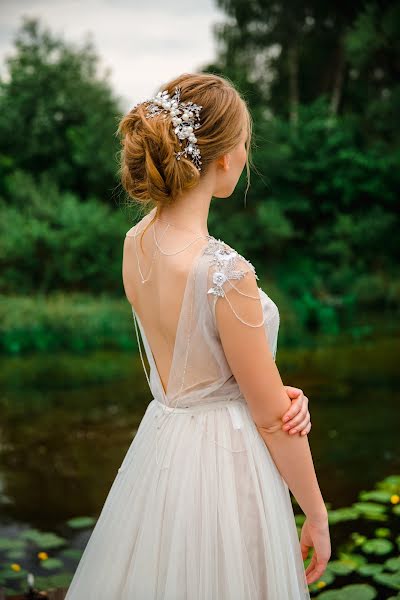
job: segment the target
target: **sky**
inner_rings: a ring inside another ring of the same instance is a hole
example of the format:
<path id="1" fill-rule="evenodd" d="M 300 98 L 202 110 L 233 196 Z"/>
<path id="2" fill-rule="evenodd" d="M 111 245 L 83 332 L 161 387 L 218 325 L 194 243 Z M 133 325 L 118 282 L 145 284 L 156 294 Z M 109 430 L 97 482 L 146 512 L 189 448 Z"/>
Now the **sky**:
<path id="1" fill-rule="evenodd" d="M 82 44 L 89 36 L 101 58 L 100 66 L 103 70 L 110 69 L 110 82 L 125 109 L 153 95 L 162 83 L 184 72 L 196 72 L 216 57 L 216 44 L 212 29 L 215 23 L 225 21 L 226 17 L 215 5 L 214 0 L 167 0 L 139 0 L 81 0 L 0 0 L 0 73 L 5 74 L 4 58 L 13 51 L 13 39 L 22 22 L 22 16 L 37 17 L 47 27 L 66 41 Z"/>

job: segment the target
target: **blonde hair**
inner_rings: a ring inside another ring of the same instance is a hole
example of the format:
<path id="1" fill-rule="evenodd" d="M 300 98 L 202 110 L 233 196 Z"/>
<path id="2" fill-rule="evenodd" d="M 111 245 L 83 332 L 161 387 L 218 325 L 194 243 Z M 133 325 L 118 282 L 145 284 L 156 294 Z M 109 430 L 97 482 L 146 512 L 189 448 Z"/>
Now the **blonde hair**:
<path id="1" fill-rule="evenodd" d="M 253 124 L 251 114 L 244 99 L 228 78 L 209 73 L 189 74 L 185 73 L 161 86 L 158 91 L 166 89 L 173 95 L 176 86 L 181 87 L 181 102 L 191 101 L 202 106 L 200 117 L 201 126 L 196 132 L 197 144 L 201 154 L 202 168 L 200 172 L 189 158 L 182 157 L 178 162 L 173 153 L 182 149 L 169 119 L 156 117 L 146 118 L 146 105 L 140 103 L 124 116 L 119 123 L 117 132 L 121 137 L 122 148 L 120 153 L 119 170 L 122 185 L 129 197 L 142 206 L 157 206 L 153 220 L 149 222 L 145 230 L 156 219 L 161 206 L 173 203 L 176 196 L 197 185 L 201 178 L 207 171 L 210 164 L 219 157 L 233 150 L 239 142 L 245 126 L 247 133 L 246 147 L 247 191 L 250 183 L 251 146 Z"/>

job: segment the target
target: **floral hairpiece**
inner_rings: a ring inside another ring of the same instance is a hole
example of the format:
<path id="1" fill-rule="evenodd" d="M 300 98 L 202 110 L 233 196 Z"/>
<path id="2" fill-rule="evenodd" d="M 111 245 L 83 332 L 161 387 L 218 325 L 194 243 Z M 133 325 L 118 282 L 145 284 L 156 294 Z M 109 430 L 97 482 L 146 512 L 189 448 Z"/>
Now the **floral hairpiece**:
<path id="1" fill-rule="evenodd" d="M 181 152 L 174 152 L 175 158 L 179 161 L 182 155 L 190 159 L 200 172 L 202 163 L 200 151 L 196 143 L 197 139 L 194 134 L 194 130 L 200 127 L 200 113 L 202 106 L 189 101 L 184 103 L 180 101 L 181 88 L 176 85 L 174 94 L 171 98 L 167 90 L 159 91 L 157 95 L 147 100 L 142 103 L 150 103 L 147 110 L 146 118 L 151 118 L 163 112 L 169 113 L 172 119 L 172 123 L 174 127 L 174 131 L 179 139 L 182 147 L 182 140 L 187 139 L 186 147 Z"/>

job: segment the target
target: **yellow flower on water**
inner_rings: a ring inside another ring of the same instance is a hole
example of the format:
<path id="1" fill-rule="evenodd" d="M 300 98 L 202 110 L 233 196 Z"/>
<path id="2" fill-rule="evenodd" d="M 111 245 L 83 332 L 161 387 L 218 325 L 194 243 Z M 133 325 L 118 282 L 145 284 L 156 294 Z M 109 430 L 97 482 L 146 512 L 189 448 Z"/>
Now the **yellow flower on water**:
<path id="1" fill-rule="evenodd" d="M 393 504 L 395 504 L 399 503 L 400 499 L 400 496 L 396 494 L 393 494 L 390 499 Z"/>
<path id="2" fill-rule="evenodd" d="M 317 581 L 316 585 L 318 588 L 322 588 L 326 586 L 326 583 L 322 580 L 318 582 Z"/>
<path id="3" fill-rule="evenodd" d="M 39 552 L 38 555 L 37 555 L 40 560 L 44 560 L 48 559 L 48 554 L 46 552 L 42 551 L 43 552 Z"/>
<path id="4" fill-rule="evenodd" d="M 21 570 L 21 566 L 17 563 L 12 563 L 11 565 L 11 569 L 15 571 L 19 571 Z"/>

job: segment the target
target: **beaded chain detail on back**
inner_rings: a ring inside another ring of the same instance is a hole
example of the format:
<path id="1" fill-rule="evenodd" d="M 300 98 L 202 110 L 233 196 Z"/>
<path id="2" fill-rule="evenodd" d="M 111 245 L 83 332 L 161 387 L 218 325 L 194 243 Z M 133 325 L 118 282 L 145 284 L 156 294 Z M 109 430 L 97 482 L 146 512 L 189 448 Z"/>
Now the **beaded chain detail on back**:
<path id="1" fill-rule="evenodd" d="M 225 293 L 222 287 L 225 281 L 229 281 L 230 285 L 239 293 L 250 298 L 260 300 L 259 296 L 252 296 L 244 293 L 231 283 L 232 279 L 241 279 L 247 272 L 234 267 L 234 259 L 240 257 L 249 265 L 255 276 L 258 279 L 253 265 L 247 260 L 221 240 L 207 234 L 198 236 L 181 249 L 173 252 L 164 252 L 156 237 L 154 223 L 152 225 L 155 248 L 152 257 L 148 277 L 143 277 L 135 238 L 143 231 L 135 231 L 133 235 L 126 234 L 127 237 L 133 237 L 138 268 L 142 283 L 146 283 L 149 279 L 157 250 L 167 256 L 175 255 L 187 249 L 198 239 L 208 239 L 207 243 L 193 261 L 189 270 L 183 296 L 181 309 L 178 319 L 174 350 L 172 354 L 171 366 L 166 389 L 164 389 L 151 347 L 146 337 L 150 352 L 150 356 L 155 370 L 160 388 L 163 394 L 168 411 L 164 411 L 164 416 L 171 417 L 178 404 L 185 380 L 190 343 L 190 332 L 188 336 L 184 358 L 184 364 L 182 370 L 182 378 L 175 405 L 171 407 L 168 400 L 169 382 L 174 363 L 175 350 L 186 290 L 192 275 L 192 269 L 203 254 L 211 255 L 211 263 L 217 267 L 218 271 L 213 274 L 213 285 L 207 293 L 226 298 L 237 318 L 245 324 L 254 327 L 262 326 L 265 322 L 266 316 L 265 314 L 261 323 L 255 325 L 246 322 L 237 314 Z M 138 329 L 138 317 L 132 306 L 135 329 L 141 360 L 148 384 L 151 390 L 150 379 L 143 358 Z M 158 434 L 160 430 L 160 425 L 158 425 L 156 435 L 156 464 L 160 466 L 158 459 Z M 193 303 L 194 299 L 192 294 L 190 309 L 190 323 L 192 323 L 193 313 Z M 174 225 L 159 218 L 158 220 L 168 224 L 162 235 L 162 239 L 169 227 Z M 212 439 L 214 443 L 232 452 L 241 451 L 228 448 Z M 196 271 L 193 280 L 195 286 Z M 165 426 L 168 419 L 164 419 Z M 188 329 L 191 333 L 192 326 Z"/>
<path id="2" fill-rule="evenodd" d="M 152 267 L 157 249 L 163 254 L 167 256 L 174 255 L 184 251 L 198 239 L 212 239 L 211 235 L 202 235 L 198 236 L 183 248 L 177 251 L 168 253 L 162 250 L 156 237 L 155 233 L 154 222 L 152 225 L 155 248 L 152 258 L 149 273 L 151 272 Z M 189 356 L 190 336 L 189 334 L 187 341 L 182 379 L 177 396 L 175 405 L 170 412 L 166 413 L 167 417 L 172 415 L 173 411 L 177 407 L 185 379 L 188 355 Z M 169 375 L 166 388 L 164 389 L 154 356 L 149 343 L 148 343 L 154 367 L 156 373 L 160 388 L 164 396 L 166 406 L 168 402 L 168 396 L 169 382 L 171 374 L 171 369 Z M 144 362 L 141 347 L 138 330 L 137 317 L 136 312 L 132 306 L 132 312 L 134 320 L 135 329 L 141 360 L 149 387 L 151 389 L 150 379 Z M 142 230 L 136 232 L 132 235 L 126 234 L 127 237 L 134 237 L 135 252 L 142 283 L 148 282 L 149 276 L 144 278 L 141 270 L 139 256 L 137 250 L 137 243 L 136 238 Z M 192 272 L 192 268 L 200 257 L 202 253 L 207 247 L 207 244 L 193 261 L 192 266 L 189 271 L 185 288 L 184 295 Z M 160 466 L 158 459 L 158 437 L 156 433 L 156 464 Z M 184 299 L 183 295 L 181 311 L 178 317 L 178 322 L 176 336 L 178 333 L 179 325 L 182 313 Z M 172 355 L 171 368 L 174 368 L 174 360 L 176 341 L 175 337 L 175 345 Z M 193 303 L 193 298 L 192 296 L 190 319 L 192 319 Z M 163 237 L 171 224 L 167 222 L 167 226 L 164 231 Z M 164 419 L 164 426 L 167 420 L 168 419 Z M 159 424 L 156 431 L 160 430 Z"/>

